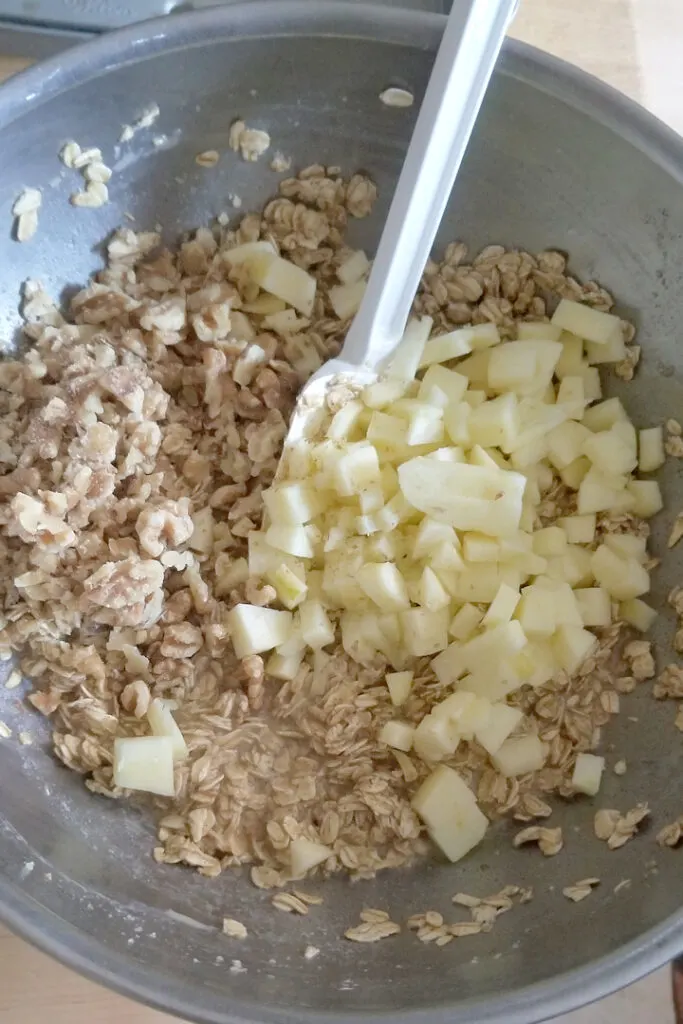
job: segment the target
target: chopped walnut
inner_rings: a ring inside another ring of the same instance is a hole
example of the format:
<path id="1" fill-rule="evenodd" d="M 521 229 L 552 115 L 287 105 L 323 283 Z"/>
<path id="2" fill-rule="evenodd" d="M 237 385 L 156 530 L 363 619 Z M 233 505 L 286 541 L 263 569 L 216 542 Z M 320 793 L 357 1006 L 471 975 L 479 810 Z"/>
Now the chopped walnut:
<path id="1" fill-rule="evenodd" d="M 683 458 L 683 437 L 676 435 L 670 435 L 666 440 L 664 446 L 667 454 L 675 458 Z"/>
<path id="2" fill-rule="evenodd" d="M 683 699 L 683 667 L 673 664 L 668 664 L 664 669 L 657 679 L 653 689 L 654 698 L 662 700 L 665 699 Z"/>
<path id="3" fill-rule="evenodd" d="M 168 547 L 177 548 L 192 537 L 194 526 L 189 510 L 189 500 L 185 498 L 179 501 L 166 501 L 156 507 L 142 509 L 136 521 L 135 528 L 139 538 L 141 550 L 152 558 L 158 558 Z"/>

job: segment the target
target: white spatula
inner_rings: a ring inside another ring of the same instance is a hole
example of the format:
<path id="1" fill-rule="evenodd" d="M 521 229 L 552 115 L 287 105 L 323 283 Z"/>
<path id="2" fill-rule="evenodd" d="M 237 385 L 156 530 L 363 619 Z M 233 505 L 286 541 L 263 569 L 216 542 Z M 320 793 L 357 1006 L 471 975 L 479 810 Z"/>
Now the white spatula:
<path id="1" fill-rule="evenodd" d="M 402 337 L 401 353 L 410 364 L 411 330 L 403 338 L 411 306 L 468 143 L 510 20 L 515 12 L 519 0 L 454 0 L 374 261 L 364 297 L 338 357 L 325 363 L 309 380 L 300 394 L 287 437 L 286 446 L 304 435 L 312 413 L 323 404 L 325 393 L 333 381 L 363 386 L 373 380 L 396 352 Z M 410 325 L 418 335 L 421 327 Z"/>

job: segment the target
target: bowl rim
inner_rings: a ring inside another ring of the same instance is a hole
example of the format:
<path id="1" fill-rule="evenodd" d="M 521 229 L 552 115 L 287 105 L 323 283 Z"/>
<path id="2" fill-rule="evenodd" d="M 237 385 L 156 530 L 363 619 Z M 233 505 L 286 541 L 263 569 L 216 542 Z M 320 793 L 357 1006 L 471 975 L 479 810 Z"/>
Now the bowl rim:
<path id="1" fill-rule="evenodd" d="M 436 50 L 445 19 L 442 15 L 370 5 L 318 0 L 313 8 L 309 0 L 251 0 L 141 22 L 91 40 L 21 72 L 0 87 L 0 128 L 56 96 L 111 71 L 157 53 L 197 46 L 208 41 L 265 37 L 338 35 Z M 0 876 L 0 919 L 18 935 L 68 967 L 113 990 L 149 1006 L 203 1024 L 347 1024 L 361 1016 L 356 1012 L 290 1012 L 260 1004 L 232 1000 L 227 1008 L 217 998 L 208 1006 L 208 990 L 189 988 L 182 980 L 138 965 L 134 959 L 93 944 L 92 939 L 39 904 L 7 876 Z M 528 1024 L 556 1017 L 601 998 L 641 978 L 677 956 L 683 948 L 683 907 L 636 939 L 587 964 L 541 982 L 494 996 L 475 997 L 453 1006 L 362 1013 L 364 1024 Z M 683 139 L 628 97 L 577 67 L 519 41 L 507 39 L 499 67 L 504 74 L 524 82 L 585 113 L 628 142 L 683 185 Z"/>

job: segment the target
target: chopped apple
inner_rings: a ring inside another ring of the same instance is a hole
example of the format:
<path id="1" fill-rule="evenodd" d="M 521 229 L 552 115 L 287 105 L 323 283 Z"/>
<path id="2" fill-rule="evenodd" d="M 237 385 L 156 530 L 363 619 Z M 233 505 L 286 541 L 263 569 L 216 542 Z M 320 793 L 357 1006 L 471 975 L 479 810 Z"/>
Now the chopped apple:
<path id="1" fill-rule="evenodd" d="M 523 736 L 506 739 L 491 758 L 494 767 L 503 775 L 507 777 L 517 777 L 539 770 L 544 766 L 546 759 L 546 749 L 537 735 L 529 734 Z"/>
<path id="2" fill-rule="evenodd" d="M 570 675 L 574 674 L 594 649 L 597 643 L 597 638 L 590 631 L 578 626 L 560 625 L 553 638 L 553 646 L 561 668 Z"/>
<path id="3" fill-rule="evenodd" d="M 232 266 L 238 266 L 252 260 L 256 257 L 269 256 L 273 256 L 277 255 L 274 247 L 270 241 L 264 240 L 258 240 L 237 245 L 227 250 L 223 250 L 221 254 L 223 259 Z"/>
<path id="4" fill-rule="evenodd" d="M 370 563 L 362 567 L 357 576 L 358 582 L 363 591 L 381 608 L 386 611 L 397 610 L 402 610 L 410 606 L 405 581 L 395 564 L 388 562 L 382 563 Z"/>
<path id="5" fill-rule="evenodd" d="M 605 766 L 605 758 L 587 753 L 579 753 L 577 756 L 571 781 L 572 787 L 576 792 L 592 796 L 597 795 L 600 787 L 601 779 Z"/>
<path id="6" fill-rule="evenodd" d="M 482 626 L 488 629 L 506 623 L 510 621 L 520 600 L 519 588 L 510 587 L 507 583 L 502 583 L 493 601 L 489 607 L 482 621 Z"/>
<path id="7" fill-rule="evenodd" d="M 475 796 L 455 770 L 443 765 L 435 769 L 420 787 L 412 799 L 412 806 L 425 824 L 431 837 L 450 861 L 454 863 L 460 860 L 483 839 L 488 826 L 488 820 L 478 807 Z"/>
<path id="8" fill-rule="evenodd" d="M 657 616 L 657 612 L 644 602 L 637 598 L 634 598 L 624 602 L 619 605 L 619 617 L 624 621 L 628 623 L 641 632 L 647 632 L 653 624 Z"/>
<path id="9" fill-rule="evenodd" d="M 407 752 L 412 748 L 414 738 L 416 731 L 415 727 L 407 723 L 396 720 L 392 720 L 384 724 L 378 735 L 379 741 L 393 748 Z"/>
<path id="10" fill-rule="evenodd" d="M 380 530 L 384 532 L 390 532 L 413 516 L 415 509 L 406 500 L 402 493 L 398 492 L 373 516 Z"/>
<path id="11" fill-rule="evenodd" d="M 469 439 L 485 447 L 497 447 L 506 452 L 510 452 L 514 447 L 520 428 L 518 404 L 516 396 L 512 393 L 508 392 L 482 404 L 471 410 L 467 425 Z"/>
<path id="12" fill-rule="evenodd" d="M 584 386 L 584 394 L 587 402 L 591 402 L 598 401 L 602 396 L 602 386 L 598 367 L 585 365 L 580 374 L 582 378 Z"/>
<path id="13" fill-rule="evenodd" d="M 263 498 L 271 520 L 279 525 L 300 525 L 308 522 L 323 512 L 327 504 L 324 498 L 311 486 L 302 482 L 297 481 L 276 485 L 263 492 Z"/>
<path id="14" fill-rule="evenodd" d="M 444 423 L 448 436 L 455 445 L 469 444 L 470 440 L 469 427 L 469 422 L 472 412 L 472 407 L 468 402 L 464 401 L 459 404 L 453 404 L 448 406 L 444 412 Z"/>
<path id="15" fill-rule="evenodd" d="M 469 639 L 474 633 L 482 621 L 484 613 L 473 604 L 468 603 L 463 605 L 455 615 L 449 627 L 449 633 L 457 640 L 463 641 Z"/>
<path id="16" fill-rule="evenodd" d="M 571 420 L 582 420 L 587 402 L 584 379 L 580 376 L 572 376 L 568 375 L 560 381 L 556 399 L 557 404 L 563 406 Z"/>
<path id="17" fill-rule="evenodd" d="M 646 473 L 655 471 L 665 463 L 665 454 L 663 436 L 663 431 L 661 427 L 655 427 L 639 430 L 639 452 L 638 467 L 640 471 Z"/>
<path id="18" fill-rule="evenodd" d="M 365 253 L 361 250 L 356 250 L 349 255 L 338 267 L 336 272 L 339 280 L 342 284 L 353 284 L 365 276 L 369 270 L 370 266 L 370 262 Z"/>
<path id="19" fill-rule="evenodd" d="M 584 425 L 573 420 L 567 420 L 550 431 L 547 438 L 547 444 L 550 461 L 559 470 L 564 469 L 583 454 L 583 447 L 587 440 L 592 437 L 591 433 Z"/>
<path id="20" fill-rule="evenodd" d="M 501 344 L 491 351 L 488 362 L 487 385 L 493 390 L 526 394 L 534 390 L 534 382 L 539 370 L 537 352 L 533 343 L 520 341 Z"/>
<path id="21" fill-rule="evenodd" d="M 301 879 L 313 868 L 325 862 L 329 857 L 333 856 L 333 850 L 329 847 L 301 836 L 291 841 L 289 848 L 290 865 L 291 873 L 294 879 Z"/>
<path id="22" fill-rule="evenodd" d="M 432 712 L 424 717 L 418 725 L 412 737 L 414 750 L 421 759 L 429 763 L 439 761 L 452 755 L 459 745 L 460 737 L 458 730 L 454 723 L 445 717 L 438 717 Z"/>
<path id="23" fill-rule="evenodd" d="M 552 601 L 548 599 L 548 594 L 538 585 L 532 585 L 524 589 L 515 613 L 525 634 L 532 637 L 543 636 L 549 636 L 555 631 L 556 621 Z"/>
<path id="24" fill-rule="evenodd" d="M 425 516 L 419 524 L 415 538 L 412 554 L 413 558 L 417 560 L 424 558 L 443 543 L 451 544 L 457 547 L 458 542 L 455 530 L 448 524 L 436 521 Z"/>
<path id="25" fill-rule="evenodd" d="M 581 481 L 578 491 L 577 511 L 581 515 L 611 510 L 618 506 L 620 494 L 623 490 L 622 479 L 607 474 L 593 466 Z"/>
<path id="26" fill-rule="evenodd" d="M 399 485 L 407 501 L 416 508 L 441 522 L 446 522 L 462 530 L 479 530 L 492 536 L 505 536 L 518 530 L 526 479 L 522 475 L 515 472 L 454 463 L 439 463 L 423 457 L 418 457 L 402 464 L 399 468 Z"/>
<path id="27" fill-rule="evenodd" d="M 559 380 L 569 376 L 581 376 L 586 366 L 583 357 L 583 339 L 563 330 L 558 339 L 562 345 L 562 351 L 554 372 Z"/>
<path id="28" fill-rule="evenodd" d="M 561 338 L 562 332 L 562 328 L 549 322 L 542 322 L 524 321 L 517 324 L 517 340 L 536 340 L 558 342 Z"/>
<path id="29" fill-rule="evenodd" d="M 407 426 L 405 419 L 393 414 L 377 410 L 372 413 L 366 436 L 368 440 L 375 444 L 385 446 L 405 445 Z"/>
<path id="30" fill-rule="evenodd" d="M 568 541 L 573 544 L 591 544 L 594 540 L 596 529 L 596 516 L 594 512 L 593 514 L 577 515 L 559 518 L 557 522 L 560 528 L 564 530 Z"/>
<path id="31" fill-rule="evenodd" d="M 589 461 L 585 456 L 581 456 L 569 465 L 560 471 L 560 477 L 563 483 L 568 487 L 574 490 L 578 490 L 582 481 L 591 469 L 591 465 Z"/>
<path id="32" fill-rule="evenodd" d="M 648 560 L 647 543 L 647 538 L 643 536 L 639 536 L 632 534 L 606 534 L 604 538 L 604 543 L 613 551 L 621 557 L 626 558 L 633 558 L 643 563 Z"/>
<path id="33" fill-rule="evenodd" d="M 633 510 L 636 515 L 642 518 L 649 518 L 653 516 L 663 508 L 663 500 L 658 482 L 653 480 L 631 480 L 627 485 L 627 490 L 634 500 Z"/>
<path id="34" fill-rule="evenodd" d="M 288 611 L 282 611 L 241 603 L 236 605 L 228 612 L 226 619 L 236 656 L 241 659 L 253 654 L 269 650 L 285 642 L 292 634 L 292 614 Z"/>
<path id="35" fill-rule="evenodd" d="M 473 532 L 468 532 L 463 535 L 462 542 L 462 549 L 465 562 L 480 562 L 489 563 L 498 561 L 500 554 L 500 547 L 498 543 L 494 538 L 485 536 L 484 534 Z"/>
<path id="36" fill-rule="evenodd" d="M 166 702 L 159 698 L 154 698 L 150 703 L 147 713 L 147 717 L 154 736 L 165 736 L 170 738 L 172 742 L 172 756 L 174 762 L 182 761 L 188 756 L 188 748 L 182 733 L 174 718 Z"/>
<path id="37" fill-rule="evenodd" d="M 427 370 L 420 384 L 418 395 L 418 399 L 423 402 L 430 402 L 444 407 L 450 403 L 460 403 L 469 383 L 467 378 L 456 372 L 439 365 L 432 365 Z"/>
<path id="38" fill-rule="evenodd" d="M 624 437 L 619 429 L 623 424 L 616 424 L 609 430 L 590 435 L 584 442 L 581 453 L 587 456 L 595 467 L 602 472 L 614 474 L 628 474 L 637 466 L 636 444 L 634 435 L 632 442 Z"/>
<path id="39" fill-rule="evenodd" d="M 471 740 L 478 729 L 483 728 L 489 723 L 493 706 L 491 701 L 486 697 L 470 692 L 460 691 L 453 694 L 435 706 L 431 714 L 438 718 L 445 718 L 453 724 L 462 738 Z"/>
<path id="40" fill-rule="evenodd" d="M 409 697 L 412 686 L 414 675 L 413 671 L 402 671 L 386 674 L 385 679 L 389 692 L 392 704 L 395 706 L 401 706 Z"/>
<path id="41" fill-rule="evenodd" d="M 444 588 L 435 572 L 427 566 L 423 570 L 417 589 L 418 604 L 424 608 L 431 610 L 436 610 L 450 606 L 450 596 Z"/>
<path id="42" fill-rule="evenodd" d="M 587 341 L 599 344 L 608 344 L 616 338 L 622 338 L 621 320 L 616 316 L 596 310 L 587 305 L 566 299 L 562 299 L 551 319 L 551 323 Z"/>
<path id="43" fill-rule="evenodd" d="M 607 546 L 603 544 L 591 555 L 591 561 L 593 574 L 598 584 L 606 589 L 615 600 L 626 601 L 648 592 L 650 588 L 650 581 L 648 571 L 634 558 L 622 558 Z"/>
<path id="44" fill-rule="evenodd" d="M 518 726 L 523 717 L 522 711 L 502 703 L 493 704 L 487 724 L 475 730 L 475 738 L 491 757 L 496 754 L 510 735 Z"/>
<path id="45" fill-rule="evenodd" d="M 464 676 L 457 682 L 458 692 L 467 692 L 487 700 L 494 705 L 498 702 L 503 701 L 509 694 L 518 689 L 524 682 L 511 666 L 502 666 L 494 672 L 489 671 L 482 673 L 471 673 Z"/>
<path id="46" fill-rule="evenodd" d="M 302 525 L 278 525 L 274 523 L 268 527 L 265 536 L 266 541 L 274 548 L 300 558 L 312 558 L 315 551 L 313 540 L 306 526 Z"/>
<path id="47" fill-rule="evenodd" d="M 431 663 L 432 669 L 441 683 L 445 685 L 453 683 L 468 671 L 473 673 L 493 671 L 526 645 L 526 638 L 519 622 L 514 620 L 492 628 L 464 643 L 456 641 L 434 658 Z"/>
<path id="48" fill-rule="evenodd" d="M 348 440 L 350 436 L 357 427 L 365 412 L 365 406 L 360 400 L 356 399 L 348 402 L 344 405 L 335 413 L 327 430 L 327 437 L 333 440 L 340 441 Z"/>
<path id="49" fill-rule="evenodd" d="M 299 620 L 302 639 L 311 649 L 316 650 L 333 643 L 335 636 L 334 628 L 322 603 L 317 600 L 306 600 L 299 608 Z"/>
<path id="50" fill-rule="evenodd" d="M 291 610 L 297 607 L 307 596 L 308 589 L 305 581 L 301 579 L 289 566 L 282 564 L 273 573 L 268 575 L 268 578 L 276 590 L 278 598 L 285 608 Z"/>
<path id="51" fill-rule="evenodd" d="M 610 625 L 612 620 L 611 607 L 611 597 L 607 590 L 601 587 L 593 588 L 580 588 L 574 591 L 575 596 L 584 626 L 589 627 L 602 627 Z"/>
<path id="52" fill-rule="evenodd" d="M 265 671 L 267 675 L 282 681 L 291 681 L 295 679 L 302 665 L 304 654 L 303 650 L 299 649 L 286 654 L 276 652 L 272 653 L 265 665 Z"/>
<path id="53" fill-rule="evenodd" d="M 544 557 L 549 557 L 562 555 L 566 552 L 568 541 L 566 534 L 559 526 L 554 526 L 541 529 L 535 531 L 532 538 L 533 544 L 533 549 L 535 553 Z"/>
<path id="54" fill-rule="evenodd" d="M 412 608 L 399 614 L 403 631 L 403 642 L 408 653 L 415 657 L 431 656 L 443 651 L 448 645 L 449 608 L 445 608 L 434 611 L 424 608 Z"/>
<path id="55" fill-rule="evenodd" d="M 610 341 L 605 344 L 599 344 L 590 342 L 586 342 L 585 348 L 587 360 L 590 365 L 596 365 L 619 362 L 627 357 L 627 349 L 623 336 L 619 336 L 615 335 Z"/>
<path id="56" fill-rule="evenodd" d="M 431 444 L 441 444 L 445 439 L 443 422 L 441 418 L 436 418 L 433 414 L 435 410 L 435 406 L 425 406 L 421 409 L 416 409 L 410 416 L 405 437 L 406 445 L 413 446 Z"/>
<path id="57" fill-rule="evenodd" d="M 173 768 L 175 743 L 173 738 L 168 735 L 119 738 L 114 740 L 113 784 L 123 789 L 146 792 L 165 797 L 173 797 L 175 793 Z"/>
<path id="58" fill-rule="evenodd" d="M 355 495 L 366 488 L 375 486 L 380 484 L 380 470 L 377 452 L 373 446 L 364 442 L 347 447 L 340 459 L 336 464 L 334 476 L 336 489 L 340 496 L 346 497 Z"/>
<path id="59" fill-rule="evenodd" d="M 316 279 L 311 275 L 288 260 L 264 252 L 248 259 L 248 269 L 250 278 L 265 291 L 280 298 L 305 316 L 310 316 L 313 311 L 316 291 Z"/>
<path id="60" fill-rule="evenodd" d="M 621 402 L 618 398 L 611 398 L 591 407 L 585 411 L 583 419 L 584 425 L 594 432 L 609 430 L 616 422 L 627 421 L 628 417 Z"/>
<path id="61" fill-rule="evenodd" d="M 431 317 L 423 316 L 418 319 L 412 319 L 408 322 L 403 336 L 390 360 L 385 373 L 389 379 L 413 380 L 420 365 L 425 346 L 430 333 L 433 322 Z"/>
<path id="62" fill-rule="evenodd" d="M 381 379 L 363 388 L 362 399 L 366 407 L 375 410 L 380 410 L 389 406 L 394 402 L 404 396 L 410 387 L 410 383 L 403 380 L 393 380 Z"/>

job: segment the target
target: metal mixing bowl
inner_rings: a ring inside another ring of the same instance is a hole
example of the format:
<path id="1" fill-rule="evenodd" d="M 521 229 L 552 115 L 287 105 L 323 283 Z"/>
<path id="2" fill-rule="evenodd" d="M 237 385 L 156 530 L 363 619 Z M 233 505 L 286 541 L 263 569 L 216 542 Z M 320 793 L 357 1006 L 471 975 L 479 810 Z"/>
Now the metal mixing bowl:
<path id="1" fill-rule="evenodd" d="M 556 812 L 565 829 L 566 849 L 553 860 L 510 848 L 511 825 L 497 825 L 473 855 L 456 867 L 430 863 L 353 886 L 339 879 L 324 886 L 325 904 L 305 918 L 275 913 L 264 893 L 230 871 L 214 881 L 151 861 L 152 823 L 122 805 L 95 797 L 50 756 L 47 731 L 12 692 L 1 691 L 0 718 L 46 740 L 31 747 L 1 742 L 0 915 L 18 932 L 76 969 L 143 1001 L 202 1022 L 405 1022 L 529 1022 L 561 1013 L 631 981 L 675 955 L 683 945 L 683 875 L 676 854 L 655 845 L 652 831 L 613 853 L 592 837 L 593 804 L 582 799 Z M 373 247 L 409 135 L 415 110 L 386 108 L 377 97 L 388 84 L 403 85 L 422 95 L 443 21 L 434 16 L 358 6 L 280 2 L 221 8 L 130 28 L 69 53 L 12 81 L 0 90 L 1 326 L 8 339 L 18 326 L 17 295 L 24 277 L 40 277 L 53 293 L 68 292 L 100 264 L 99 241 L 130 211 L 144 227 L 161 221 L 170 237 L 223 211 L 228 193 L 239 193 L 246 209 L 259 206 L 277 183 L 266 161 L 249 165 L 227 155 L 211 172 L 195 166 L 195 154 L 211 147 L 225 153 L 229 123 L 238 115 L 269 130 L 277 147 L 303 165 L 316 160 L 369 171 L 379 183 L 382 201 L 371 221 L 356 226 L 355 241 Z M 625 399 L 635 420 L 646 426 L 681 412 L 683 356 L 683 143 L 628 101 L 581 73 L 526 47 L 510 44 L 503 56 L 445 222 L 441 239 L 570 250 L 576 274 L 597 278 L 617 294 L 622 311 L 638 321 L 645 360 Z M 628 775 L 606 774 L 598 805 L 625 809 L 647 799 L 658 827 L 680 815 L 680 736 L 674 729 L 672 707 L 652 701 L 646 686 L 630 698 L 604 740 L 609 761 L 627 757 Z M 435 950 L 407 934 L 370 947 L 339 938 L 364 905 L 387 907 L 397 918 L 430 908 L 448 911 L 455 890 L 489 894 L 508 882 L 535 886 L 535 900 L 500 919 L 491 933 Z M 73 210 L 67 199 L 75 185 L 56 157 L 69 138 L 101 146 L 108 163 L 116 163 L 109 205 L 97 211 Z M 10 241 L 11 202 L 27 184 L 45 189 L 38 235 L 26 246 Z M 121 128 L 153 100 L 162 116 L 116 160 L 113 150 Z M 602 886 L 578 906 L 562 898 L 561 888 L 585 876 L 600 876 Z M 656 576 L 655 601 L 680 577 L 680 557 L 673 551 Z M 249 937 L 239 944 L 219 934 L 225 912 L 248 923 Z M 667 503 L 680 510 L 675 464 L 663 473 Z M 663 515 L 654 535 L 661 552 L 671 516 Z M 657 635 L 665 659 L 671 621 Z M 316 960 L 303 959 L 306 944 L 321 948 Z M 152 136 L 164 133 L 169 148 L 154 148 Z"/>

